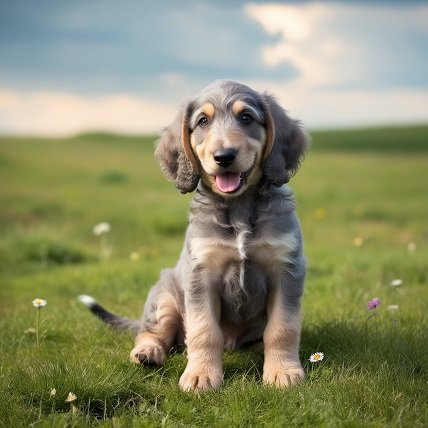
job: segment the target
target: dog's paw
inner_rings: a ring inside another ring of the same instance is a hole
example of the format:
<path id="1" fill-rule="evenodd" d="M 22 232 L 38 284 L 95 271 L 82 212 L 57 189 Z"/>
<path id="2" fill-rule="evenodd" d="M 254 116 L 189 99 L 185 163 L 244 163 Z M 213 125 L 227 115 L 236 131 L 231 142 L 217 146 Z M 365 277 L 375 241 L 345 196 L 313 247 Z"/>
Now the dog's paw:
<path id="1" fill-rule="evenodd" d="M 300 365 L 286 368 L 279 366 L 267 367 L 265 366 L 263 373 L 263 382 L 268 385 L 271 385 L 276 387 L 281 388 L 292 386 L 297 384 L 304 379 L 304 371 Z"/>
<path id="2" fill-rule="evenodd" d="M 182 390 L 187 392 L 194 391 L 201 391 L 216 390 L 220 388 L 223 382 L 223 374 L 221 369 L 213 368 L 191 368 L 187 367 L 180 378 L 179 385 Z"/>
<path id="3" fill-rule="evenodd" d="M 154 342 L 146 342 L 142 341 L 144 342 L 137 343 L 130 353 L 130 358 L 131 362 L 148 366 L 159 366 L 164 364 L 166 360 L 167 356 L 165 351 L 162 345 Z"/>

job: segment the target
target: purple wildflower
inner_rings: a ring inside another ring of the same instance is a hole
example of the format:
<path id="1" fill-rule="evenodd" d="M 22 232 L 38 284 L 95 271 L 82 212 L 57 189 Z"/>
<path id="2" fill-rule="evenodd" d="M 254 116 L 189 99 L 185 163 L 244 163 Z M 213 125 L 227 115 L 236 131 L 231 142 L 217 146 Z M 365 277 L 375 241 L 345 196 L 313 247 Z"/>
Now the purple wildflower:
<path id="1" fill-rule="evenodd" d="M 367 302 L 367 306 L 369 310 L 373 310 L 377 308 L 380 304 L 380 299 L 376 297 Z"/>

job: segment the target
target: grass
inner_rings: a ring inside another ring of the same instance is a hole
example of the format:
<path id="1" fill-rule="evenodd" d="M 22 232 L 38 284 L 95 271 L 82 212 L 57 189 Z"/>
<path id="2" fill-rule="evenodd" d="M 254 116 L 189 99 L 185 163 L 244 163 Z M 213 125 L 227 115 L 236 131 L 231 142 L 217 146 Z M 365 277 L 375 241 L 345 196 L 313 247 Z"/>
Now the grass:
<path id="1" fill-rule="evenodd" d="M 88 133 L 71 139 L 0 138 L 0 285 L 0 426 L 92 426 L 115 427 L 150 426 L 281 427 L 285 426 L 418 427 L 428 426 L 428 359 L 427 226 L 428 210 L 427 193 L 428 126 L 313 133 L 313 148 L 293 181 L 309 264 L 305 296 L 301 356 L 307 376 L 304 384 L 282 391 L 261 385 L 262 355 L 248 351 L 225 353 L 225 386 L 219 391 L 201 395 L 181 393 L 176 384 L 186 362 L 183 352 L 173 352 L 163 369 L 145 369 L 127 363 L 133 338 L 106 329 L 75 300 L 82 293 L 94 295 L 110 309 L 132 318 L 139 317 L 146 295 L 162 268 L 176 264 L 187 222 L 187 208 L 190 196 L 182 196 L 163 177 L 153 158 L 153 139 Z M 103 220 L 112 224 L 107 240 L 113 251 L 109 260 L 99 260 L 100 239 L 92 234 L 92 227 Z M 45 298 L 49 304 L 40 310 L 40 346 L 30 329 L 36 326 L 37 310 L 30 304 L 35 297 Z M 375 316 L 368 319 L 367 301 L 375 296 L 382 299 Z M 324 351 L 325 359 L 316 365 L 307 362 L 311 352 Z M 73 407 L 65 401 L 70 391 L 78 395 Z M 403 279 L 403 286 L 393 289 L 389 283 L 396 278 Z M 388 305 L 399 305 L 396 311 L 388 311 Z M 138 260 L 130 260 L 130 253 L 138 253 Z M 408 249 L 409 242 L 416 245 L 414 252 Z"/>

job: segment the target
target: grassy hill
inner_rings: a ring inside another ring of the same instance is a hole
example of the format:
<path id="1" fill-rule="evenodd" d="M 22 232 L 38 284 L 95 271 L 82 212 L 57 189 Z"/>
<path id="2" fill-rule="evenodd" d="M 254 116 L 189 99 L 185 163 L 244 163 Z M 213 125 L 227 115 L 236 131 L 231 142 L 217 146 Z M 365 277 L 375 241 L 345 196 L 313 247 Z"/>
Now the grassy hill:
<path id="1" fill-rule="evenodd" d="M 314 141 L 313 150 L 319 151 L 326 150 L 334 150 L 360 152 L 415 153 L 424 152 L 428 152 L 428 125 L 410 125 L 408 126 L 380 127 L 376 128 L 316 131 L 312 132 Z"/>
<path id="2" fill-rule="evenodd" d="M 132 366 L 127 360 L 133 338 L 106 329 L 76 301 L 77 294 L 91 294 L 112 310 L 132 318 L 139 317 L 148 291 L 163 267 L 174 266 L 181 249 L 191 195 L 181 196 L 163 176 L 153 158 L 153 137 L 134 137 L 97 133 L 62 139 L 0 137 L 0 368 L 0 426 L 124 426 L 275 426 L 423 427 L 428 425 L 428 355 L 427 268 L 428 250 L 428 126 L 312 132 L 312 149 L 291 184 L 296 196 L 309 266 L 303 310 L 301 357 L 307 376 L 303 385 L 282 391 L 261 386 L 262 355 L 251 351 L 225 353 L 225 384 L 221 391 L 198 396 L 181 393 L 176 385 L 186 363 L 183 352 L 172 353 L 165 367 L 155 370 Z M 112 228 L 103 242 L 91 232 L 94 225 L 105 220 Z M 307 362 L 311 352 L 324 351 L 325 359 L 316 365 Z M 37 296 L 47 300 L 47 305 L 38 312 L 31 303 Z M 367 300 L 378 297 L 382 302 L 374 312 L 367 309 Z M 65 401 L 70 391 L 78 395 L 73 407 Z M 40 316 L 40 345 L 36 345 L 37 312 Z M 399 278 L 404 284 L 395 288 L 389 284 Z M 109 248 L 110 257 L 101 257 L 100 251 Z"/>

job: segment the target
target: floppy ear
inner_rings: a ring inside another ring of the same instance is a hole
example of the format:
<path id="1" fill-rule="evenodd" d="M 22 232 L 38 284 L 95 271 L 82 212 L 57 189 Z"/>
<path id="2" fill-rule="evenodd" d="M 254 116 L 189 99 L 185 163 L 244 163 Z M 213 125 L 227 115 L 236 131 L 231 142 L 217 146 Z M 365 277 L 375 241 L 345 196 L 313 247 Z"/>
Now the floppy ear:
<path id="1" fill-rule="evenodd" d="M 174 181 L 177 188 L 181 193 L 186 193 L 194 191 L 197 186 L 199 181 L 198 164 L 193 154 L 190 144 L 190 139 L 188 125 L 188 121 L 192 108 L 190 102 L 180 110 L 172 124 L 165 128 L 160 138 L 156 144 L 155 156 L 161 166 L 162 171 L 169 180 Z"/>
<path id="2" fill-rule="evenodd" d="M 304 156 L 304 154 L 309 144 L 309 138 L 302 129 L 299 122 L 290 118 L 273 97 L 267 94 L 263 94 L 263 100 L 265 105 L 267 140 L 265 151 L 263 168 L 264 174 L 268 181 L 278 187 L 289 181 L 292 176 L 296 173 Z"/>

